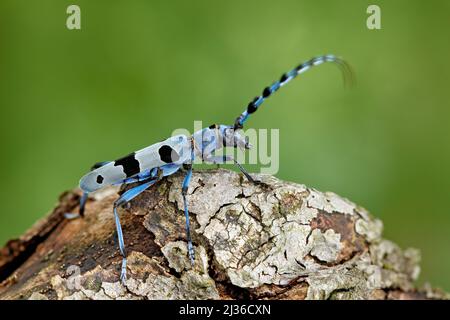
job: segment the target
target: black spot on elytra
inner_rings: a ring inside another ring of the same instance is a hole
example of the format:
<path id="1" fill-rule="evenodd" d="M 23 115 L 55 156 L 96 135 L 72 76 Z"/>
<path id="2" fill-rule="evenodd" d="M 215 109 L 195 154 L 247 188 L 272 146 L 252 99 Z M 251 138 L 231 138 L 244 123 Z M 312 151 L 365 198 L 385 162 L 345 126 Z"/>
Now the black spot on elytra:
<path id="1" fill-rule="evenodd" d="M 133 176 L 134 175 L 140 172 L 140 166 L 138 161 L 135 157 L 135 153 L 132 153 L 122 158 L 117 160 L 114 162 L 114 166 L 122 166 L 123 170 L 127 177 Z"/>
<path id="2" fill-rule="evenodd" d="M 100 184 L 104 181 L 104 179 L 102 175 L 98 175 L 96 179 L 97 183 Z"/>
<path id="3" fill-rule="evenodd" d="M 172 163 L 179 160 L 179 156 L 177 152 L 171 147 L 168 145 L 164 145 L 160 147 L 158 151 L 161 160 L 166 163 Z"/>

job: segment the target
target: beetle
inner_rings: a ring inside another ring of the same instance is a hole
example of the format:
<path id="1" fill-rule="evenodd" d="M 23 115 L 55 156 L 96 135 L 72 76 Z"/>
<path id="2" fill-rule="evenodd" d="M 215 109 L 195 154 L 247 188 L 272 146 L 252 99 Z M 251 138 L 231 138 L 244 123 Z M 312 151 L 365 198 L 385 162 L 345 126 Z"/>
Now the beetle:
<path id="1" fill-rule="evenodd" d="M 123 284 L 126 280 L 126 266 L 127 262 L 122 230 L 117 208 L 125 204 L 152 186 L 164 177 L 172 175 L 183 167 L 187 170 L 181 188 L 186 222 L 186 231 L 188 254 L 191 264 L 194 265 L 195 256 L 191 237 L 188 206 L 186 197 L 192 174 L 192 166 L 195 159 L 201 159 L 204 163 L 221 164 L 233 161 L 249 181 L 256 184 L 261 182 L 252 178 L 240 163 L 228 155 L 216 156 L 214 152 L 224 147 L 232 147 L 244 150 L 251 148 L 248 138 L 242 135 L 241 131 L 250 115 L 257 111 L 262 103 L 280 88 L 300 74 L 315 66 L 328 62 L 334 63 L 340 67 L 344 77 L 344 82 L 352 81 L 352 73 L 349 65 L 343 60 L 333 55 L 321 55 L 313 58 L 299 65 L 290 71 L 282 75 L 280 79 L 264 89 L 261 94 L 253 99 L 244 111 L 236 119 L 233 125 L 213 125 L 195 132 L 190 137 L 183 135 L 177 135 L 160 142 L 154 144 L 114 161 L 96 163 L 87 174 L 81 178 L 79 185 L 83 192 L 80 202 L 79 213 L 67 213 L 66 217 L 70 219 L 83 216 L 86 202 L 89 194 L 110 185 L 117 185 L 137 183 L 137 185 L 126 191 L 114 202 L 113 210 L 120 252 L 122 256 L 122 261 L 120 278 Z"/>

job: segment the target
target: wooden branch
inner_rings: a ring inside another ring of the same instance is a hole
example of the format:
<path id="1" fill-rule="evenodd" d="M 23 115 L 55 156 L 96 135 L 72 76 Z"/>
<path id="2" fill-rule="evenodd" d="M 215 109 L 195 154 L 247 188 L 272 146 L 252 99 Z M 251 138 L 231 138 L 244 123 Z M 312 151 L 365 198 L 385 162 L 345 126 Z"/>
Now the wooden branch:
<path id="1" fill-rule="evenodd" d="M 221 169 L 194 172 L 188 195 L 196 257 L 195 268 L 191 267 L 187 254 L 181 185 L 183 174 L 177 174 L 164 180 L 135 199 L 120 211 L 128 257 L 128 277 L 125 287 L 118 281 L 121 258 L 118 250 L 112 211 L 112 205 L 120 190 L 112 187 L 94 194 L 88 202 L 85 219 L 65 220 L 62 213 L 77 211 L 80 190 L 63 194 L 56 208 L 19 239 L 10 241 L 0 252 L 0 299 L 238 299 L 242 298 L 265 299 L 404 299 L 449 298 L 445 293 L 427 288 L 418 291 L 413 284 L 419 274 L 419 252 L 414 249 L 401 250 L 396 244 L 381 237 L 382 222 L 372 217 L 366 210 L 331 192 L 323 193 L 303 185 L 281 181 L 271 176 L 257 175 L 266 185 L 254 186 L 235 172 Z"/>

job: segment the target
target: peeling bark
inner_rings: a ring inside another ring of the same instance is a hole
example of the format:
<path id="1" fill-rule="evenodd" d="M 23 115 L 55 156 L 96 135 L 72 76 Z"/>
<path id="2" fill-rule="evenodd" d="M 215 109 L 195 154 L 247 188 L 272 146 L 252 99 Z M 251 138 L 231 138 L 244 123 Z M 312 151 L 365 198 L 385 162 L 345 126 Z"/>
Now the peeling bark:
<path id="1" fill-rule="evenodd" d="M 10 241 L 0 252 L 0 299 L 298 299 L 435 299 L 448 298 L 448 294 L 430 288 L 416 289 L 414 283 L 419 274 L 419 252 L 414 249 L 402 250 L 391 241 L 382 238 L 382 222 L 370 215 L 366 210 L 331 192 L 321 192 L 303 185 L 281 181 L 271 176 L 257 175 L 264 185 L 252 185 L 235 172 L 220 169 L 194 172 L 188 196 L 196 258 L 195 266 L 191 267 L 187 254 L 181 185 L 183 177 L 180 173 L 167 178 L 135 199 L 120 212 L 128 255 L 128 278 L 125 286 L 118 281 L 121 258 L 117 246 L 112 210 L 112 204 L 122 190 L 111 187 L 96 193 L 88 200 L 85 218 L 70 221 L 63 218 L 63 213 L 78 210 L 79 189 L 63 194 L 56 208 L 19 239 Z"/>

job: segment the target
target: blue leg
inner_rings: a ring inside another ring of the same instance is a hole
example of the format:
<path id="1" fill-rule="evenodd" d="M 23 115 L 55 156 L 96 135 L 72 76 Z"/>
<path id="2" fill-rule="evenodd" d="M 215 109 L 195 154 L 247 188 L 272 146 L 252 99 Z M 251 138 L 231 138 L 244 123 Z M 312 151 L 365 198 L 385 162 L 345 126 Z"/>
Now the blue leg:
<path id="1" fill-rule="evenodd" d="M 86 202 L 88 198 L 88 193 L 86 192 L 84 192 L 80 200 L 80 202 L 79 213 L 65 213 L 64 216 L 67 219 L 73 219 L 84 216 L 85 206 Z M 94 164 L 91 168 L 91 170 L 94 170 L 103 166 L 109 163 L 109 161 L 105 161 L 103 162 L 99 162 Z"/>
<path id="2" fill-rule="evenodd" d="M 84 216 L 85 206 L 86 202 L 88 198 L 88 193 L 86 192 L 85 191 L 80 199 L 79 212 L 80 213 L 64 213 L 64 217 L 67 219 L 73 219 Z"/>
<path id="3" fill-rule="evenodd" d="M 256 185 L 261 184 L 261 182 L 260 180 L 256 180 L 252 177 L 251 176 L 244 168 L 241 164 L 234 159 L 233 160 L 236 165 L 237 165 L 240 170 L 246 177 L 251 183 L 256 184 Z"/>
<path id="4" fill-rule="evenodd" d="M 86 192 L 84 192 L 80 200 L 80 203 L 79 214 L 82 218 L 84 215 L 84 214 L 86 202 L 88 198 L 88 193 Z"/>
<path id="5" fill-rule="evenodd" d="M 117 184 L 128 184 L 137 182 L 141 182 L 155 177 L 156 175 L 157 170 L 151 170 L 147 171 L 138 175 L 137 176 L 128 178 L 124 180 Z M 88 198 L 88 193 L 84 192 L 80 200 L 80 204 L 79 213 L 65 213 L 64 215 L 66 219 L 73 219 L 84 216 L 85 206 L 86 202 Z M 97 168 L 108 163 L 109 162 L 102 162 L 94 165 L 92 168 Z"/>
<path id="6" fill-rule="evenodd" d="M 206 157 L 205 162 L 216 164 L 224 164 L 227 162 L 232 161 L 236 164 L 239 169 L 245 176 L 249 181 L 255 184 L 259 184 L 262 182 L 258 180 L 256 180 L 246 171 L 244 167 L 231 156 L 211 156 L 207 158 Z"/>
<path id="7" fill-rule="evenodd" d="M 191 179 L 192 175 L 192 164 L 188 165 L 188 171 L 184 179 L 182 187 L 182 194 L 184 205 L 184 209 L 186 221 L 186 231 L 188 243 L 188 252 L 192 267 L 193 266 L 194 266 L 195 257 L 194 250 L 192 243 L 191 235 L 190 230 L 190 223 L 188 207 L 186 196 Z"/>
<path id="8" fill-rule="evenodd" d="M 169 176 L 178 171 L 181 166 L 182 165 L 174 164 L 169 164 L 156 168 L 146 170 L 132 177 L 127 178 L 115 184 L 116 185 L 128 184 L 145 181 L 145 180 L 152 179 L 160 178 L 164 176 Z"/>
<path id="9" fill-rule="evenodd" d="M 148 180 L 155 177 L 155 175 L 152 170 L 148 172 L 145 172 L 134 177 L 131 177 L 124 180 L 118 183 L 117 185 L 125 184 L 129 184 L 143 181 Z M 84 192 L 80 200 L 80 204 L 79 213 L 65 213 L 64 216 L 67 219 L 73 219 L 84 216 L 85 206 L 86 202 L 88 198 L 88 193 Z"/>
<path id="10" fill-rule="evenodd" d="M 159 168 L 155 168 L 153 169 L 147 170 L 140 173 L 134 176 L 125 179 L 115 184 L 116 185 L 128 184 L 145 181 L 146 180 L 152 179 L 157 177 Z"/>
<path id="11" fill-rule="evenodd" d="M 118 213 L 117 212 L 117 207 L 126 203 L 134 198 L 158 181 L 159 180 L 152 180 L 147 182 L 128 190 L 120 196 L 120 198 L 115 201 L 113 209 L 119 245 L 119 248 L 123 258 L 122 260 L 121 273 L 120 278 L 123 284 L 125 283 L 126 277 L 126 267 L 127 263 L 126 254 L 123 237 L 122 229 Z"/>

